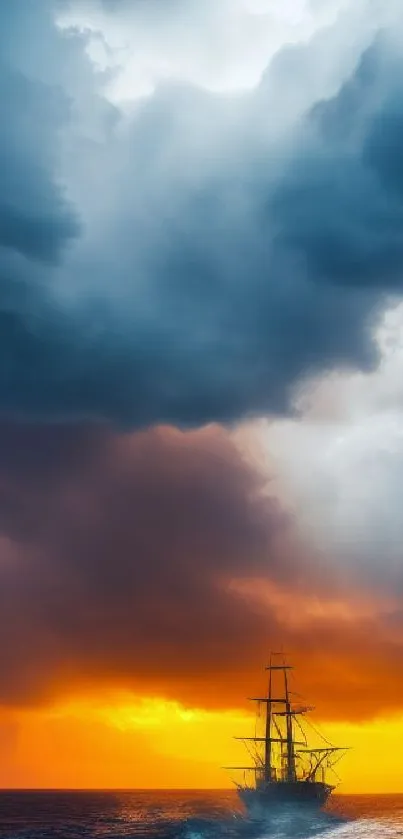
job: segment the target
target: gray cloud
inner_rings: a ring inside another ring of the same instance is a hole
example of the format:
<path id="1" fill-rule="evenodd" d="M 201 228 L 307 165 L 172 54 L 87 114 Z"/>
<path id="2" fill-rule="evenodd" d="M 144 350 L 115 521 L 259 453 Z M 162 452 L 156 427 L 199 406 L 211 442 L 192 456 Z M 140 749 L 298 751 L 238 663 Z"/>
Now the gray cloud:
<path id="1" fill-rule="evenodd" d="M 400 194 L 390 174 L 392 146 L 398 164 L 398 97 L 392 97 L 398 64 L 386 39 L 373 46 L 352 78 L 335 97 L 317 106 L 289 131 L 291 110 L 285 121 L 271 84 L 270 68 L 259 90 L 235 98 L 215 95 L 186 86 L 160 89 L 127 119 L 101 101 L 102 82 L 83 55 L 84 38 L 59 34 L 49 20 L 52 4 L 42 3 L 43 18 L 28 58 L 17 45 L 28 24 L 20 3 L 13 24 L 14 55 L 24 69 L 9 68 L 0 91 L 4 113 L 8 107 L 2 164 L 6 185 L 1 220 L 1 356 L 7 360 L 0 377 L 2 411 L 42 419 L 91 417 L 128 425 L 147 425 L 161 420 L 196 426 L 212 419 L 228 421 L 263 412 L 288 412 L 294 385 L 311 373 L 339 366 L 354 365 L 367 369 L 377 361 L 370 330 L 391 288 L 400 293 Z M 308 47 L 294 49 L 292 78 L 286 62 L 274 69 L 285 88 L 295 85 L 295 64 L 307 58 Z M 9 48 L 0 41 L 5 63 L 10 61 Z M 386 133 L 379 140 L 380 120 Z"/>
<path id="2" fill-rule="evenodd" d="M 403 241 L 401 233 L 403 218 L 402 189 L 400 174 L 402 162 L 401 139 L 403 114 L 402 110 L 401 57 L 391 39 L 383 35 L 366 51 L 355 73 L 333 100 L 316 104 L 307 120 L 305 136 L 286 176 L 279 184 L 274 201 L 274 213 L 284 245 L 296 250 L 318 282 L 333 282 L 344 286 L 369 287 L 402 291 Z"/>
<path id="3" fill-rule="evenodd" d="M 2 281 L 10 269 L 4 262 L 7 251 L 15 252 L 28 259 L 54 262 L 60 255 L 64 245 L 79 233 L 79 225 L 76 213 L 66 200 L 57 175 L 59 138 L 68 119 L 69 103 L 67 95 L 55 84 L 46 84 L 34 76 L 28 76 L 18 63 L 14 66 L 12 56 L 12 46 L 15 42 L 13 36 L 19 20 L 24 20 L 24 9 L 18 0 L 15 4 L 1 10 L 2 35 L 0 39 L 0 118 L 1 122 L 0 155 L 1 188 L 0 207 L 0 246 Z M 29 2 L 26 6 L 26 17 L 30 20 L 32 11 Z M 40 3 L 38 9 L 40 18 L 45 5 Z"/>
<path id="4" fill-rule="evenodd" d="M 0 209 L 0 248 L 17 252 L 27 258 L 53 261 L 59 254 L 63 245 L 80 232 L 75 214 L 64 199 L 62 190 L 53 175 L 54 161 L 54 147 L 62 116 L 67 104 L 59 94 L 38 82 L 34 83 L 3 65 L 0 69 L 0 116 L 2 127 L 0 146 L 1 190 Z"/>

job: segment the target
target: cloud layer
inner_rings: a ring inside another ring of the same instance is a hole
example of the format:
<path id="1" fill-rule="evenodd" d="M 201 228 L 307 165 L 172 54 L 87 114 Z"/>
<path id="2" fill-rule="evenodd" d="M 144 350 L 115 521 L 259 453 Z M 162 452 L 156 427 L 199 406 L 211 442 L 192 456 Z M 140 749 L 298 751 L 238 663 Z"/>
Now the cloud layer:
<path id="1" fill-rule="evenodd" d="M 297 660 L 310 659 L 307 681 L 327 714 L 360 716 L 399 707 L 402 630 L 400 565 L 380 581 L 379 561 L 363 581 L 363 553 L 351 551 L 352 540 L 339 551 L 334 537 L 356 500 L 348 468 L 342 479 L 343 516 L 332 520 L 334 476 L 317 428 L 312 438 L 288 436 L 289 424 L 269 430 L 285 475 L 293 452 L 305 455 L 292 461 L 296 521 L 279 501 L 267 493 L 266 477 L 242 458 L 232 439 L 216 427 L 185 433 L 163 427 L 118 435 L 110 424 L 134 429 L 168 422 L 196 427 L 212 420 L 232 423 L 252 415 L 301 411 L 294 392 L 313 375 L 348 366 L 369 371 L 380 357 L 373 330 L 384 310 L 402 291 L 401 56 L 390 30 L 379 35 L 379 24 L 402 20 L 397 4 L 389 20 L 370 2 L 343 11 L 328 29 L 311 27 L 311 39 L 267 56 L 267 70 L 256 68 L 256 83 L 221 85 L 230 65 L 203 79 L 204 51 L 195 76 L 184 61 L 166 75 L 153 65 L 151 90 L 122 104 L 108 94 L 123 68 L 91 64 L 98 23 L 87 6 L 89 33 L 58 29 L 54 21 L 66 15 L 66 3 L 16 1 L 0 11 L 9 28 L 0 27 L 1 86 L 0 201 L 0 399 L 2 412 L 15 420 L 0 427 L 0 630 L 7 641 L 0 653 L 0 700 L 7 704 L 37 702 L 104 684 L 117 684 L 206 705 L 240 703 L 247 692 L 239 676 L 250 681 L 265 656 L 267 638 L 291 647 Z M 108 25 L 139 27 L 121 4 L 106 18 L 103 48 L 108 52 Z M 395 459 L 387 462 L 388 489 L 396 498 L 400 481 Z M 312 483 L 294 472 L 312 470 Z M 192 20 L 192 38 L 204 37 Z M 382 508 L 376 495 L 370 516 Z M 318 519 L 327 538 L 318 538 Z"/>
<path id="2" fill-rule="evenodd" d="M 246 460 L 223 431 L 215 427 L 185 434 L 170 428 L 120 436 L 87 428 L 2 426 L 0 438 L 1 582 L 0 632 L 7 640 L 0 652 L 0 705 L 28 705 L 115 688 L 178 700 L 196 707 L 241 707 L 257 678 L 270 646 L 282 643 L 302 668 L 300 686 L 319 703 L 321 716 L 352 719 L 399 707 L 399 667 L 403 636 L 401 613 L 393 588 L 380 593 L 327 563 L 299 538 L 292 521 L 268 489 L 265 476 Z"/>
<path id="3" fill-rule="evenodd" d="M 81 430 L 3 427 L 1 437 L 2 611 L 8 642 L 3 648 L 1 672 L 7 675 L 1 686 L 2 700 L 29 702 L 33 699 L 100 680 L 175 690 L 175 682 L 185 681 L 190 672 L 195 678 L 217 669 L 227 672 L 235 658 L 265 622 L 227 590 L 228 581 L 248 567 L 248 573 L 265 573 L 273 539 L 285 524 L 276 503 L 262 497 L 262 480 L 248 467 L 222 432 L 212 429 L 186 437 L 171 429 L 124 437 Z"/>
<path id="4" fill-rule="evenodd" d="M 94 418 L 137 427 L 165 421 L 194 426 L 212 420 L 229 421 L 262 412 L 289 412 L 294 384 L 319 370 L 352 365 L 366 369 L 377 361 L 371 331 L 390 290 L 400 294 L 401 246 L 401 194 L 393 172 L 399 170 L 400 58 L 388 36 L 377 38 L 360 60 L 371 34 L 368 25 L 349 53 L 350 79 L 344 82 L 336 45 L 352 19 L 347 9 L 330 29 L 318 31 L 309 44 L 297 44 L 275 56 L 257 88 L 236 96 L 201 89 L 179 79 L 166 85 L 157 80 L 154 94 L 124 113 L 104 98 L 106 75 L 94 69 L 85 53 L 86 35 L 58 30 L 53 19 L 65 7 L 41 0 L 29 52 L 21 50 L 33 8 L 17 2 L 10 13 L 13 52 L 3 38 L 0 45 L 4 69 L 1 94 L 4 122 L 0 163 L 4 188 L 1 211 L 2 355 L 8 360 L 0 376 L 2 411 L 42 419 Z M 300 95 L 294 99 L 295 78 L 304 67 Z"/>

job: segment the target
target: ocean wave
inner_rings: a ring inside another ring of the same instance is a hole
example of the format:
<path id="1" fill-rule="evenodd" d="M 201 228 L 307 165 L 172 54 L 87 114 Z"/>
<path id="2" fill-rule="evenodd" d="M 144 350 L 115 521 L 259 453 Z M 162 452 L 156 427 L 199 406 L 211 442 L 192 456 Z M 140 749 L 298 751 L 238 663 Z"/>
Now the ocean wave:
<path id="1" fill-rule="evenodd" d="M 191 819 L 182 827 L 182 831 L 178 839 L 396 839 L 403 836 L 403 823 L 366 819 L 348 821 L 336 818 L 330 815 L 325 815 L 318 818 L 307 818 L 303 816 L 286 817 L 282 816 L 259 819 L 251 819 L 239 816 L 219 821 L 204 819 Z"/>

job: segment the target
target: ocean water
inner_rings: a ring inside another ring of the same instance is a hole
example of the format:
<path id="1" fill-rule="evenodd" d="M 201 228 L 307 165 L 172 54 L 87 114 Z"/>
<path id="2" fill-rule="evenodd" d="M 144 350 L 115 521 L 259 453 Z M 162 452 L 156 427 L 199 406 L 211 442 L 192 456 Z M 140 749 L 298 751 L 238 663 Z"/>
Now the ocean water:
<path id="1" fill-rule="evenodd" d="M 277 814 L 265 814 L 253 819 L 246 815 L 233 792 L 182 792 L 140 791 L 58 792 L 0 791 L 0 839 L 117 839 L 132 837 L 147 839 L 266 839 L 311 839 L 395 839 L 403 836 L 403 796 L 335 796 L 324 812 L 315 816 L 297 812 Z"/>

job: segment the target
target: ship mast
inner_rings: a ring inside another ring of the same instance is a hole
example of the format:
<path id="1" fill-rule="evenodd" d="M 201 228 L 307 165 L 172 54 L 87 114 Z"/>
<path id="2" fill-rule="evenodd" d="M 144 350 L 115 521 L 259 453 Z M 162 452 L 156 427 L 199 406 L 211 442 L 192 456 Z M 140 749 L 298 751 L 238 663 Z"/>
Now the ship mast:
<path id="1" fill-rule="evenodd" d="M 266 704 L 266 737 L 265 748 L 264 771 L 264 782 L 266 783 L 270 782 L 272 776 L 271 765 L 271 719 L 272 715 L 271 711 L 272 697 L 272 672 L 271 669 L 269 670 L 268 700 Z M 270 664 L 268 668 L 271 668 L 272 660 L 272 655 L 270 655 Z"/>
<path id="2" fill-rule="evenodd" d="M 286 750 L 286 777 L 287 781 L 296 781 L 295 762 L 295 755 L 293 729 L 293 717 L 298 711 L 291 709 L 290 696 L 289 692 L 287 671 L 293 668 L 285 663 L 278 665 L 272 665 L 272 653 L 270 659 L 270 663 L 266 668 L 269 672 L 269 687 L 266 710 L 266 740 L 265 763 L 265 778 L 266 782 L 272 780 L 271 749 L 271 744 L 278 739 L 271 737 L 271 730 L 272 718 L 278 716 L 286 716 L 286 736 L 285 740 Z M 272 671 L 282 671 L 284 680 L 284 697 L 275 699 L 272 698 Z M 272 705 L 284 703 L 285 711 L 277 712 L 272 710 Z"/>
<path id="3" fill-rule="evenodd" d="M 268 666 L 264 669 L 269 672 L 267 695 L 262 697 L 252 697 L 251 701 L 264 704 L 265 710 L 263 736 L 245 737 L 234 737 L 238 740 L 254 743 L 254 751 L 248 749 L 255 766 L 233 767 L 226 767 L 233 770 L 254 771 L 256 789 L 265 788 L 270 784 L 306 782 L 315 781 L 318 770 L 332 767 L 337 760 L 336 753 L 346 752 L 346 747 L 335 747 L 326 741 L 326 747 L 308 748 L 307 736 L 299 723 L 304 741 L 295 739 L 294 721 L 296 717 L 313 710 L 311 706 L 292 705 L 290 695 L 288 671 L 294 669 L 283 660 L 283 664 L 274 664 L 272 659 L 280 653 L 271 653 Z M 310 762 L 308 769 L 304 769 L 300 762 L 305 756 Z M 276 685 L 283 683 L 283 696 Z M 277 671 L 281 679 L 272 679 Z M 258 746 L 263 748 L 259 755 Z M 273 750 L 273 744 L 279 747 Z M 285 718 L 281 726 L 281 718 Z"/>
<path id="4" fill-rule="evenodd" d="M 291 705 L 290 706 L 287 672 L 287 668 L 284 664 L 284 677 L 286 716 L 287 746 L 287 781 L 295 781 L 296 778 L 295 773 L 295 758 L 293 736 L 293 727 Z"/>
<path id="5" fill-rule="evenodd" d="M 273 652 L 270 656 L 270 663 L 264 670 L 269 671 L 268 692 L 266 697 L 253 697 L 252 701 L 265 704 L 265 737 L 238 737 L 234 739 L 264 744 L 263 759 L 257 760 L 256 769 L 261 775 L 265 785 L 276 779 L 276 770 L 273 764 L 272 744 L 280 744 L 281 757 L 285 762 L 283 779 L 289 781 L 296 781 L 295 756 L 295 746 L 306 746 L 306 741 L 294 741 L 293 722 L 293 716 L 306 712 L 307 708 L 293 709 L 291 706 L 288 682 L 287 671 L 293 669 L 289 664 L 272 664 L 273 656 L 277 654 Z M 283 672 L 284 686 L 284 695 L 279 697 L 273 697 L 273 671 Z M 283 736 L 275 717 L 286 717 L 285 736 Z M 284 710 L 278 711 L 274 707 L 283 705 Z M 275 727 L 275 733 L 271 730 Z"/>

